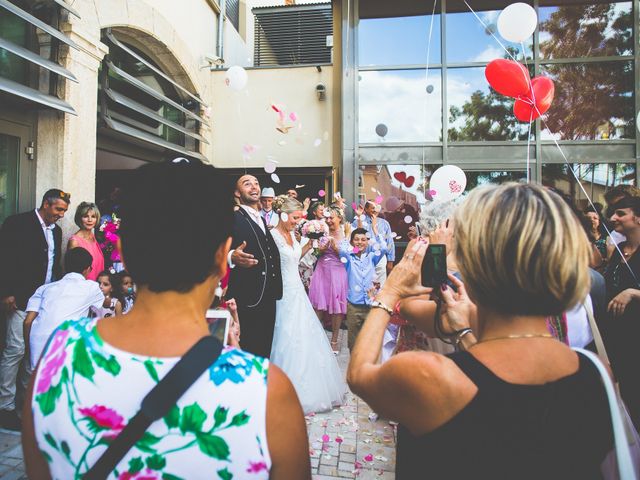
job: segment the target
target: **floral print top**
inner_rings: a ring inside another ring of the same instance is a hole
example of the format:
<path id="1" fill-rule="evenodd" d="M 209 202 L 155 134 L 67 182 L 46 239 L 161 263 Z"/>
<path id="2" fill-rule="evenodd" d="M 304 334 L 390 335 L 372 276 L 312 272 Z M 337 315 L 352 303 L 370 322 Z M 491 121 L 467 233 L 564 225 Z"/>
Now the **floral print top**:
<path id="1" fill-rule="evenodd" d="M 48 464 L 53 479 L 80 479 L 105 451 L 107 446 L 122 430 L 139 409 L 141 401 L 175 364 L 180 358 L 152 358 L 125 352 L 107 344 L 100 338 L 96 328 L 97 318 L 64 322 L 54 333 L 45 349 L 36 375 L 32 405 L 37 443 Z M 266 436 L 266 408 L 268 360 L 234 348 L 225 348 L 217 360 L 185 393 L 167 416 L 151 425 L 144 435 L 122 460 L 109 478 L 119 480 L 236 479 L 268 479 L 271 465 Z"/>

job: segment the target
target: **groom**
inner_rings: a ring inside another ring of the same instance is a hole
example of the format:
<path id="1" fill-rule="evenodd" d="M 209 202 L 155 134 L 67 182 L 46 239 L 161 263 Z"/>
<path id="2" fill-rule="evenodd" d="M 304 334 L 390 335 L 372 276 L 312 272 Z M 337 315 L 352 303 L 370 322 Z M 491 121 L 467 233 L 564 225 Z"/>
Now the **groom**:
<path id="1" fill-rule="evenodd" d="M 229 255 L 229 263 L 231 270 L 227 297 L 236 299 L 242 331 L 242 348 L 247 351 L 268 358 L 270 355 L 275 323 L 276 301 L 282 297 L 282 282 L 279 252 L 271 234 L 260 213 L 260 186 L 256 177 L 249 175 L 244 175 L 238 179 L 234 195 L 241 206 L 234 214 L 232 249 Z"/>

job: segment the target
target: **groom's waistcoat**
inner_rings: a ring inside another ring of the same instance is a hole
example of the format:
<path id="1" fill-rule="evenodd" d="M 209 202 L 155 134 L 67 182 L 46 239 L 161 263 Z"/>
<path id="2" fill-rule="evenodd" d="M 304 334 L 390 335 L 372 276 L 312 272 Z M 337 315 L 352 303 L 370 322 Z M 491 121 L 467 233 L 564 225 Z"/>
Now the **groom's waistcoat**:
<path id="1" fill-rule="evenodd" d="M 244 251 L 253 255 L 258 262 L 256 266 L 249 268 L 244 268 L 237 266 L 231 270 L 227 298 L 235 298 L 240 306 L 251 307 L 256 307 L 265 301 L 270 302 L 282 298 L 282 282 L 279 251 L 271 234 L 261 216 L 266 233 L 253 221 L 242 208 L 234 213 L 234 223 L 232 243 L 232 248 L 237 248 L 245 240 L 247 244 Z"/>

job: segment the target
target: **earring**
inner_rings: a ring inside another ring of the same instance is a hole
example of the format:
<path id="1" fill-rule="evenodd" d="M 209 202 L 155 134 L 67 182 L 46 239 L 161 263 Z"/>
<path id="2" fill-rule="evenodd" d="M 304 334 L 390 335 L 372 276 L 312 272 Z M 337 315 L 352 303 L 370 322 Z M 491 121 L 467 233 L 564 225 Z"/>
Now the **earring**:
<path id="1" fill-rule="evenodd" d="M 222 298 L 223 292 L 223 290 L 221 286 L 221 282 L 219 282 L 214 292 L 215 297 Z"/>

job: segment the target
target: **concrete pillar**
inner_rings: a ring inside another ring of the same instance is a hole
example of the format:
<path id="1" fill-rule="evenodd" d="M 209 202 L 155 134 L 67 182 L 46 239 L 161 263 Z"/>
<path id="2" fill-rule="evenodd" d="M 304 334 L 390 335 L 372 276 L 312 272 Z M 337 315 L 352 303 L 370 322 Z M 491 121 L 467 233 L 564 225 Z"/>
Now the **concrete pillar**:
<path id="1" fill-rule="evenodd" d="M 72 201 L 67 216 L 59 223 L 63 230 L 63 241 L 65 245 L 68 237 L 77 230 L 72 218 L 80 201 L 95 201 L 97 108 L 98 70 L 101 62 L 108 49 L 99 39 L 99 28 L 90 32 L 81 30 L 82 25 L 65 23 L 61 30 L 82 48 L 78 50 L 65 47 L 67 52 L 63 52 L 62 64 L 78 78 L 78 84 L 70 81 L 61 82 L 60 96 L 76 110 L 77 116 L 52 111 L 40 113 L 38 121 L 36 200 L 38 204 L 43 193 L 50 188 L 59 188 L 70 193 Z"/>

